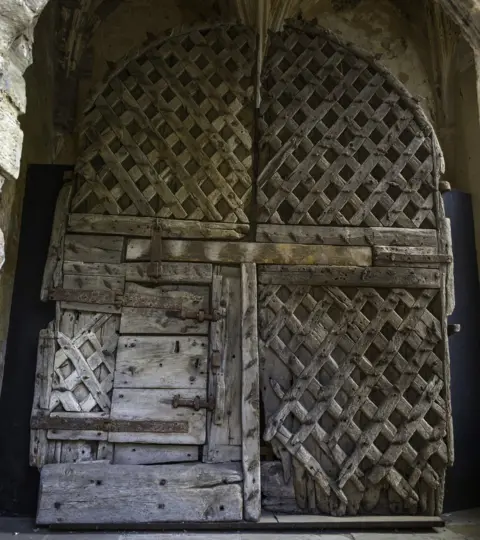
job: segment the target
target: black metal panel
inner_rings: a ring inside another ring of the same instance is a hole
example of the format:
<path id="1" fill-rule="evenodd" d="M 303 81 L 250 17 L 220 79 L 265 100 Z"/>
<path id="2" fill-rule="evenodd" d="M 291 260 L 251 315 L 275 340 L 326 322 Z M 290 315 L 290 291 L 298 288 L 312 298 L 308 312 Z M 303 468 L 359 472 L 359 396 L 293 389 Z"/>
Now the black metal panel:
<path id="1" fill-rule="evenodd" d="M 0 515 L 34 515 L 36 511 L 38 472 L 29 467 L 29 426 L 33 394 L 38 336 L 41 329 L 46 327 L 55 315 L 55 302 L 43 303 L 39 300 L 43 271 L 46 260 L 56 201 L 62 184 L 65 167 L 55 166 L 30 166 L 28 173 L 23 209 L 17 270 L 14 285 L 13 298 L 6 352 L 6 359 L 3 389 L 0 398 Z"/>
<path id="2" fill-rule="evenodd" d="M 472 204 L 470 195 L 458 191 L 454 191 L 445 195 L 446 215 L 451 218 L 455 272 L 456 310 L 449 320 L 450 324 L 461 324 L 461 332 L 450 338 L 453 413 L 455 444 L 455 465 L 447 474 L 445 509 L 448 512 L 480 506 L 480 461 L 478 449 L 480 438 L 480 357 L 480 289 L 475 242 Z"/>

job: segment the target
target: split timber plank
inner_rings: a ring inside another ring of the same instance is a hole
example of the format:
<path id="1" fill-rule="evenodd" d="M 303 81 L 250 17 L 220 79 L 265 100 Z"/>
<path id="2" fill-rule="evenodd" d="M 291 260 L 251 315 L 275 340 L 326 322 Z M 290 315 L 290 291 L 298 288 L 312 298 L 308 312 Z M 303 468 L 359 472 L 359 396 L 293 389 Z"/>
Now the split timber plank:
<path id="1" fill-rule="evenodd" d="M 163 433 L 149 433 L 146 428 L 143 433 L 130 433 L 124 434 L 116 432 L 109 434 L 109 442 L 139 442 L 165 444 L 204 444 L 206 436 L 206 410 L 201 408 L 198 412 L 192 408 L 183 407 L 173 408 L 172 403 L 175 395 L 180 394 L 183 398 L 194 399 L 197 395 L 202 399 L 206 399 L 206 389 L 186 389 L 114 389 L 112 399 L 111 420 L 143 422 L 147 421 L 161 423 L 167 425 L 178 425 L 178 427 Z"/>
<path id="2" fill-rule="evenodd" d="M 356 266 L 372 266 L 372 253 L 370 247 L 318 246 L 294 244 L 257 243 L 239 242 L 210 242 L 179 240 L 165 240 L 162 244 L 163 260 L 176 261 L 205 262 L 220 264 L 239 264 L 243 263 L 313 265 Z M 142 239 L 132 239 L 128 241 L 126 257 L 128 261 L 138 261 L 149 260 L 150 256 L 151 241 Z"/>
<path id="3" fill-rule="evenodd" d="M 208 341 L 206 337 L 168 336 L 122 336 L 119 341 L 117 352 L 114 384 L 115 388 L 170 388 L 174 389 L 189 388 L 205 389 L 207 384 L 207 363 Z"/>
<path id="4" fill-rule="evenodd" d="M 80 524 L 95 522 L 99 524 L 142 524 L 157 521 L 184 522 L 207 521 L 239 521 L 242 517 L 241 470 L 234 464 L 224 465 L 220 464 L 210 465 L 201 463 L 152 466 L 137 466 L 90 463 L 86 464 L 64 464 L 48 465 L 41 470 L 40 493 L 37 522 L 40 526 L 57 523 Z"/>
<path id="5" fill-rule="evenodd" d="M 114 216 L 90 214 L 70 214 L 68 228 L 69 232 L 80 233 L 135 236 L 142 237 L 151 237 L 153 228 L 158 222 L 161 228 L 162 236 L 166 238 L 181 238 L 200 239 L 237 240 L 243 238 L 249 231 L 249 224 L 212 223 L 197 221 L 148 218 L 148 217 Z"/>
<path id="6" fill-rule="evenodd" d="M 169 446 L 165 445 L 131 444 L 123 444 L 119 443 L 115 445 L 113 463 L 127 465 L 152 465 L 175 462 L 179 463 L 182 462 L 199 461 L 199 446 L 173 445 Z"/>
<path id="7" fill-rule="evenodd" d="M 208 335 L 209 321 L 200 322 L 195 320 L 183 320 L 169 316 L 166 310 L 162 310 L 155 308 L 132 308 L 126 307 L 122 309 L 120 329 L 120 334 L 175 334 L 198 335 Z"/>
<path id="8" fill-rule="evenodd" d="M 259 224 L 257 228 L 257 242 L 264 242 L 314 244 L 345 246 L 372 246 L 376 245 L 393 246 L 437 247 L 437 231 L 427 229 L 410 229 L 373 227 L 369 228 L 355 227 L 339 227 L 291 225 Z"/>
<path id="9" fill-rule="evenodd" d="M 241 313 L 242 367 L 242 457 L 244 476 L 244 518 L 248 521 L 259 521 L 261 513 L 260 432 L 260 392 L 259 369 L 257 303 L 257 271 L 255 263 L 243 264 L 241 269 L 242 291 Z"/>
<path id="10" fill-rule="evenodd" d="M 88 263 L 120 263 L 122 256 L 124 238 L 120 236 L 103 236 L 75 235 L 69 234 L 65 236 L 65 248 L 64 257 L 66 261 L 78 261 Z"/>
<path id="11" fill-rule="evenodd" d="M 419 268 L 388 268 L 378 267 L 372 268 L 344 267 L 299 266 L 294 269 L 288 266 L 261 266 L 259 270 L 259 280 L 260 284 L 327 286 L 382 287 L 429 288 L 441 288 L 441 274 L 439 270 Z"/>
<path id="12" fill-rule="evenodd" d="M 86 263 L 79 261 L 65 261 L 63 267 L 63 273 L 82 276 L 105 276 L 113 278 L 114 277 L 121 277 L 125 276 L 126 270 L 126 265 L 118 264 L 96 263 Z"/>

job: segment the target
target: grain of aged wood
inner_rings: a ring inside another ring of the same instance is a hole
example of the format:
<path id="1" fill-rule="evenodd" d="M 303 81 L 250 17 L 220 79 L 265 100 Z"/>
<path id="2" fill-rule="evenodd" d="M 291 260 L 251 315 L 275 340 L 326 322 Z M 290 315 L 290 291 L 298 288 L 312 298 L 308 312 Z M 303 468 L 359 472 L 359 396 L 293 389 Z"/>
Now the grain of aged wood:
<path id="1" fill-rule="evenodd" d="M 206 433 L 206 410 L 197 411 L 192 408 L 173 408 L 172 404 L 175 395 L 180 394 L 187 399 L 194 399 L 197 395 L 202 399 L 206 399 L 206 390 L 194 389 L 126 389 L 114 389 L 112 399 L 111 420 L 123 420 L 141 422 L 145 421 L 180 424 L 182 428 L 177 431 L 174 426 L 171 432 L 148 435 L 147 426 L 144 433 L 130 433 L 128 440 L 119 433 L 111 433 L 109 438 L 110 442 L 145 442 L 161 444 L 204 444 Z"/>
<path id="2" fill-rule="evenodd" d="M 224 465 L 191 464 L 148 466 L 115 465 L 89 463 L 49 465 L 43 468 L 40 481 L 41 485 L 37 523 L 87 524 L 130 523 L 142 524 L 158 521 L 238 521 L 242 519 L 241 488 L 239 484 L 242 478 L 240 470 L 234 464 Z M 132 487 L 135 494 L 132 498 Z"/>
<path id="3" fill-rule="evenodd" d="M 212 309 L 224 309 L 226 316 L 210 324 L 210 359 L 209 386 L 211 398 L 216 400 L 215 411 L 209 415 L 207 443 L 203 452 L 203 460 L 210 463 L 240 460 L 242 435 L 241 420 L 241 360 L 240 329 L 241 280 L 240 269 L 231 267 L 215 267 L 215 273 L 212 285 Z M 212 365 L 215 352 L 220 354 L 220 365 L 216 368 Z M 219 383 L 224 392 L 218 395 Z"/>
<path id="4" fill-rule="evenodd" d="M 208 343 L 206 338 L 198 337 L 170 336 L 139 336 L 133 337 L 122 336 L 119 341 L 116 363 L 114 384 L 116 388 L 169 388 L 173 389 L 190 388 L 205 389 L 207 380 L 207 363 Z"/>
<path id="5" fill-rule="evenodd" d="M 301 266 L 293 267 L 273 265 L 273 266 L 259 266 L 259 283 L 266 284 L 336 286 L 375 287 L 393 287 L 430 288 L 439 288 L 441 283 L 441 270 L 417 268 L 372 268 Z"/>
<path id="6" fill-rule="evenodd" d="M 73 182 L 68 182 L 62 188 L 58 197 L 53 221 L 52 230 L 47 258 L 43 276 L 41 291 L 41 300 L 45 302 L 48 298 L 48 293 L 49 289 L 60 285 L 61 277 L 61 270 L 63 258 L 65 235 L 67 224 L 69 208 L 73 191 Z"/>
<path id="7" fill-rule="evenodd" d="M 314 244 L 344 246 L 373 246 L 377 245 L 394 246 L 437 247 L 437 234 L 436 230 L 380 227 L 339 227 L 265 224 L 259 224 L 257 228 L 257 242 L 295 243 L 302 244 Z"/>
<path id="8" fill-rule="evenodd" d="M 209 242 L 178 240 L 167 240 L 162 243 L 164 260 L 175 261 L 206 262 L 220 264 L 258 263 L 263 264 L 299 264 L 351 266 L 370 266 L 372 261 L 371 249 L 367 247 L 323 246 L 288 244 L 233 242 Z M 149 259 L 150 247 L 150 240 L 132 239 L 127 242 L 127 261 L 140 261 Z"/>
<path id="9" fill-rule="evenodd" d="M 68 219 L 68 232 L 94 234 L 135 236 L 140 237 L 152 237 L 152 227 L 158 222 L 161 227 L 163 238 L 175 238 L 239 240 L 249 233 L 249 224 L 219 223 L 212 223 L 197 221 L 188 221 L 164 219 L 158 219 L 134 216 L 114 216 L 90 214 L 71 214 Z"/>
<path id="10" fill-rule="evenodd" d="M 115 446 L 113 463 L 117 465 L 154 465 L 175 462 L 173 463 L 199 461 L 199 450 L 198 446 L 176 445 L 178 446 L 140 444 L 123 444 L 117 443 Z"/>
<path id="11" fill-rule="evenodd" d="M 452 263 L 452 259 L 449 255 L 439 254 L 435 248 L 399 247 L 375 246 L 373 249 L 373 266 L 390 266 L 435 268 L 439 268 L 441 264 Z"/>
<path id="12" fill-rule="evenodd" d="M 161 275 L 158 281 L 172 283 L 211 283 L 212 279 L 212 265 L 208 264 L 194 263 L 172 263 L 162 262 L 161 269 Z M 124 267 L 127 281 L 142 282 L 152 282 L 152 278 L 148 275 L 147 271 L 148 263 L 127 263 L 123 265 Z"/>
<path id="13" fill-rule="evenodd" d="M 79 235 L 67 234 L 65 237 L 65 250 L 64 257 L 66 261 L 76 261 L 88 263 L 120 263 L 122 259 L 122 254 L 124 238 L 120 236 L 107 236 Z"/>
<path id="14" fill-rule="evenodd" d="M 257 303 L 257 279 L 256 264 L 242 264 L 241 270 L 242 274 L 242 297 L 241 308 L 242 312 L 241 327 L 242 351 L 242 457 L 244 476 L 244 518 L 249 521 L 259 521 L 261 512 L 260 459 L 260 402 L 259 373 Z"/>

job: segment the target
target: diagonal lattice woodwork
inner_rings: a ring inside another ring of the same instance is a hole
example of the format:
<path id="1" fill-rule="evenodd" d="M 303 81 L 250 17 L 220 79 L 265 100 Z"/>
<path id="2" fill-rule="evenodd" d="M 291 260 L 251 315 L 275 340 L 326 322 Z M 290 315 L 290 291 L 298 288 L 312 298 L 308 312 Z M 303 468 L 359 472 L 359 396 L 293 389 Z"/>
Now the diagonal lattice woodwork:
<path id="1" fill-rule="evenodd" d="M 73 198 L 73 212 L 120 214 L 245 223 L 251 196 L 253 96 L 254 34 L 248 28 L 231 26 L 195 31 L 169 38 L 130 63 L 109 81 L 86 118 L 82 132 L 85 148 L 77 166 L 80 187 Z"/>
<path id="2" fill-rule="evenodd" d="M 308 503 L 310 511 L 328 511 L 340 515 L 371 511 L 393 492 L 402 503 L 396 512 L 429 513 L 442 487 L 443 476 L 448 460 L 445 436 L 448 416 L 444 393 L 443 359 L 438 347 L 443 339 L 438 317 L 440 291 L 435 289 L 416 290 L 265 285 L 259 289 L 260 348 L 263 361 L 264 400 L 267 416 L 264 439 L 274 440 L 294 457 L 294 467 L 303 471 L 305 486 L 309 477 L 315 481 L 316 501 Z M 301 503 L 301 493 L 297 493 L 297 502 Z"/>
<path id="3" fill-rule="evenodd" d="M 117 345 L 118 337 L 116 333 L 111 333 L 111 323 L 115 323 L 115 317 L 111 315 L 96 314 L 81 328 L 77 334 L 71 337 L 60 331 L 56 334 L 60 349 L 55 353 L 52 382 L 52 390 L 50 398 L 50 412 L 76 412 L 80 413 L 101 412 L 109 412 L 111 404 L 111 393 L 113 385 L 114 359 L 113 355 Z M 73 317 L 71 313 L 65 312 L 63 318 Z"/>
<path id="4" fill-rule="evenodd" d="M 435 228 L 434 199 L 435 184 L 434 161 L 435 152 L 431 129 L 424 125 L 412 106 L 405 101 L 405 93 L 398 91 L 387 75 L 319 30 L 308 27 L 300 29 L 288 27 L 281 33 L 272 34 L 262 77 L 262 102 L 260 116 L 260 171 L 258 190 L 259 222 L 277 224 L 380 226 L 417 228 Z"/>

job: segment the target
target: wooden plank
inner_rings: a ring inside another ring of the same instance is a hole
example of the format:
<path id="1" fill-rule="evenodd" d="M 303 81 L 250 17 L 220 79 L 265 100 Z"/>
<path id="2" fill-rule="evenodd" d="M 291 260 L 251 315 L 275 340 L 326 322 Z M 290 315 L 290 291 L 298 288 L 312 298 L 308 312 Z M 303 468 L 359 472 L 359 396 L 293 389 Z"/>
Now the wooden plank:
<path id="1" fill-rule="evenodd" d="M 145 286 L 140 284 L 127 282 L 123 299 L 123 306 L 153 308 L 171 310 L 180 310 L 184 309 L 192 311 L 197 311 L 201 309 L 208 309 L 209 301 L 209 286 L 187 285 L 170 285 Z"/>
<path id="2" fill-rule="evenodd" d="M 188 433 L 188 422 L 182 420 L 178 421 L 174 420 L 153 420 L 137 419 L 131 420 L 119 419 L 110 419 L 108 414 L 102 416 L 98 414 L 91 416 L 87 413 L 76 413 L 62 413 L 47 415 L 38 414 L 31 417 L 31 427 L 35 429 L 82 431 L 104 431 L 110 433 L 130 434 L 133 439 L 139 434 L 147 432 L 160 435 L 176 433 Z"/>
<path id="3" fill-rule="evenodd" d="M 169 219 L 112 215 L 88 214 L 70 214 L 68 228 L 69 232 L 111 235 L 120 235 L 146 237 L 151 237 L 153 227 L 158 220 L 164 238 L 215 239 L 233 240 L 242 238 L 249 233 L 249 224 L 222 223 L 206 222 L 186 220 L 173 220 Z"/>
<path id="4" fill-rule="evenodd" d="M 195 283 L 204 284 L 211 283 L 212 279 L 212 265 L 199 263 L 172 263 L 162 262 L 159 281 L 173 283 Z M 126 277 L 127 281 L 144 282 L 152 282 L 152 278 L 149 276 L 147 271 L 148 263 L 126 263 L 124 266 L 126 273 Z"/>
<path id="5" fill-rule="evenodd" d="M 206 391 L 198 389 L 171 390 L 167 389 L 160 390 L 146 389 L 139 390 L 131 389 L 114 389 L 112 399 L 111 420 L 130 420 L 173 422 L 185 424 L 185 428 L 178 432 L 159 434 L 155 441 L 164 444 L 204 444 L 206 432 L 206 411 L 203 409 L 196 411 L 192 408 L 181 407 L 173 408 L 172 404 L 174 396 L 178 394 L 187 399 L 193 399 L 197 396 L 206 400 Z M 109 437 L 110 442 L 122 442 L 120 437 Z"/>
<path id="6" fill-rule="evenodd" d="M 41 300 L 45 302 L 48 298 L 48 293 L 50 289 L 59 285 L 61 278 L 61 273 L 64 247 L 64 243 L 68 214 L 73 188 L 73 182 L 68 182 L 62 187 L 57 200 L 53 222 L 48 253 L 42 281 L 41 292 Z"/>
<path id="7" fill-rule="evenodd" d="M 284 470 L 281 461 L 263 462 L 261 466 L 261 479 L 262 501 L 262 509 L 274 512 L 295 514 L 296 513 L 302 512 L 297 504 L 295 491 L 292 480 L 285 481 Z"/>
<path id="8" fill-rule="evenodd" d="M 49 440 L 72 441 L 107 441 L 108 437 L 107 433 L 102 431 L 88 430 L 59 430 L 53 429 L 47 431 L 47 437 Z"/>
<path id="9" fill-rule="evenodd" d="M 91 291 L 102 290 L 114 292 L 122 292 L 124 288 L 125 280 L 123 277 L 119 276 L 109 277 L 110 276 L 91 275 L 65 274 L 63 281 L 63 289 L 72 289 L 76 291 Z"/>
<path id="10" fill-rule="evenodd" d="M 243 264 L 241 269 L 242 291 L 241 313 L 242 383 L 242 459 L 244 475 L 244 518 L 249 521 L 258 521 L 261 513 L 260 452 L 260 407 L 258 333 L 257 306 L 257 273 L 255 264 Z"/>
<path id="11" fill-rule="evenodd" d="M 92 312 L 92 309 L 95 309 L 95 313 L 114 314 L 122 314 L 122 309 L 119 305 L 109 304 L 98 304 L 92 305 L 92 303 L 77 302 L 71 301 L 69 302 L 58 302 L 60 310 L 69 311 Z"/>
<path id="12" fill-rule="evenodd" d="M 241 281 L 240 269 L 231 267 L 215 267 L 215 273 L 212 286 L 212 309 L 225 309 L 226 317 L 210 324 L 210 359 L 217 352 L 220 356 L 220 364 L 216 370 L 210 364 L 209 380 L 210 398 L 216 400 L 216 411 L 208 416 L 208 438 L 203 454 L 203 461 L 210 463 L 235 460 L 241 445 L 242 436 L 241 427 L 241 366 L 240 329 Z M 231 444 L 232 450 L 227 450 Z"/>
<path id="13" fill-rule="evenodd" d="M 126 268 L 125 264 L 88 263 L 77 261 L 65 261 L 63 267 L 64 274 L 95 276 L 120 277 L 125 276 Z"/>
<path id="14" fill-rule="evenodd" d="M 238 521 L 242 519 L 241 478 L 241 472 L 233 465 L 209 465 L 197 463 L 192 464 L 149 466 L 112 465 L 104 464 L 63 464 L 46 466 L 42 469 L 37 523 L 43 525 L 62 522 L 71 524 L 92 523 L 148 523 L 154 521 L 180 521 L 184 522 L 205 521 Z"/>
<path id="15" fill-rule="evenodd" d="M 372 260 L 372 254 L 370 247 L 320 246 L 289 244 L 230 242 L 209 242 L 178 240 L 165 240 L 163 244 L 163 259 L 169 261 L 175 261 L 206 262 L 220 264 L 237 264 L 244 263 L 275 264 L 326 265 L 349 266 L 371 266 Z M 128 261 L 140 261 L 149 259 L 151 240 L 132 239 L 127 242 L 127 252 L 126 256 Z"/>
<path id="16" fill-rule="evenodd" d="M 259 282 L 263 284 L 328 286 L 383 287 L 440 288 L 441 275 L 439 270 L 418 268 L 384 268 L 380 267 L 374 268 L 344 267 L 298 266 L 294 268 L 286 266 L 261 266 L 259 270 Z"/>
<path id="17" fill-rule="evenodd" d="M 394 246 L 437 247 L 437 234 L 435 230 L 421 229 L 411 229 L 380 227 L 371 227 L 367 228 L 357 227 L 339 227 L 317 226 L 258 224 L 256 242 L 294 243 L 303 244 L 314 244 L 344 246 L 372 246 L 377 245 Z"/>
<path id="18" fill-rule="evenodd" d="M 79 261 L 89 263 L 121 263 L 124 238 L 120 236 L 100 236 L 78 235 L 69 234 L 65 236 L 65 248 L 64 259 L 70 261 Z"/>
<path id="19" fill-rule="evenodd" d="M 208 321 L 200 322 L 193 320 L 183 320 L 169 316 L 165 310 L 142 308 L 132 308 L 124 307 L 122 311 L 120 330 L 120 334 L 175 334 L 198 335 L 207 335 L 209 325 Z"/>
<path id="20" fill-rule="evenodd" d="M 195 446 L 177 445 L 178 446 L 139 444 L 123 444 L 119 443 L 115 445 L 113 463 L 127 465 L 152 465 L 165 463 L 199 461 L 199 447 Z"/>
<path id="21" fill-rule="evenodd" d="M 400 267 L 412 267 L 439 268 L 440 264 L 452 262 L 449 256 L 438 253 L 437 249 L 432 247 L 407 247 L 375 246 L 373 249 L 373 265 L 385 267 L 391 266 Z"/>
<path id="22" fill-rule="evenodd" d="M 117 353 L 114 384 L 116 388 L 193 388 L 206 389 L 207 379 L 207 367 L 208 341 L 206 337 L 167 336 L 163 337 L 144 336 L 120 337 Z"/>

